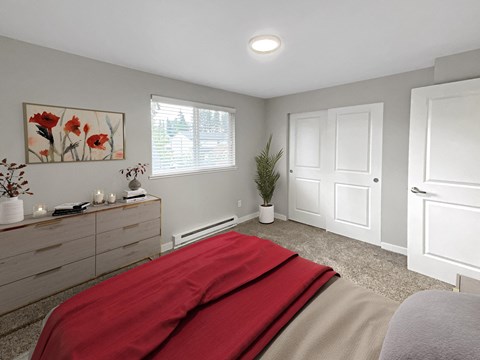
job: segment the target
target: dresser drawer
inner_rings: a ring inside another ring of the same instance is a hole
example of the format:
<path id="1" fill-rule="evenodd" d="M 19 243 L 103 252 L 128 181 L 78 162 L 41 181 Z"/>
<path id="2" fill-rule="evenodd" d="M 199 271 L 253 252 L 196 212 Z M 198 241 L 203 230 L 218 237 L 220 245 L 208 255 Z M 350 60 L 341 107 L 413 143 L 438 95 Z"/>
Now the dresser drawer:
<path id="1" fill-rule="evenodd" d="M 21 228 L 13 228 L 11 230 L 0 232 L 0 258 L 5 258 L 33 251 L 58 244 L 59 242 L 65 242 L 86 237 L 95 234 L 95 214 L 84 214 L 79 216 L 74 216 L 62 218 L 50 219 L 34 224 L 25 226 Z"/>
<path id="2" fill-rule="evenodd" d="M 96 253 L 98 254 L 121 247 L 128 244 L 160 235 L 160 218 L 148 221 L 130 225 L 117 229 L 101 233 L 97 235 L 96 248 Z"/>
<path id="3" fill-rule="evenodd" d="M 0 286 L 53 268 L 80 260 L 95 255 L 95 236 L 92 235 L 88 237 L 67 242 L 59 242 L 41 249 L 7 258 L 0 259 Z"/>
<path id="4" fill-rule="evenodd" d="M 38 274 L 0 287 L 0 314 L 10 311 L 52 294 L 88 280 L 95 276 L 95 258 L 91 257 L 86 259 L 56 268 L 52 268 L 48 271 L 43 272 Z"/>
<path id="5" fill-rule="evenodd" d="M 160 253 L 160 236 L 156 236 L 151 238 L 131 244 L 100 254 L 96 255 L 96 270 L 97 276 L 101 274 L 106 273 L 153 255 Z"/>
<path id="6" fill-rule="evenodd" d="M 160 201 L 149 201 L 144 203 L 135 203 L 126 205 L 122 207 L 106 211 L 97 212 L 97 234 L 115 229 L 124 227 L 146 221 L 160 218 Z"/>

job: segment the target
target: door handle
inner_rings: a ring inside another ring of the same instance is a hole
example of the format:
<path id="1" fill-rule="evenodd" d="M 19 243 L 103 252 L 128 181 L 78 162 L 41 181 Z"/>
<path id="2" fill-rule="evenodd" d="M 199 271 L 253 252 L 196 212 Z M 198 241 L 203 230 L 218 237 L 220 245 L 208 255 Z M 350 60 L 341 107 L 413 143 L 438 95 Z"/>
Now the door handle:
<path id="1" fill-rule="evenodd" d="M 291 173 L 293 173 L 293 170 L 288 171 Z"/>
<path id="2" fill-rule="evenodd" d="M 427 192 L 420 190 L 416 187 L 412 187 L 410 191 L 413 193 L 418 194 L 427 194 Z"/>

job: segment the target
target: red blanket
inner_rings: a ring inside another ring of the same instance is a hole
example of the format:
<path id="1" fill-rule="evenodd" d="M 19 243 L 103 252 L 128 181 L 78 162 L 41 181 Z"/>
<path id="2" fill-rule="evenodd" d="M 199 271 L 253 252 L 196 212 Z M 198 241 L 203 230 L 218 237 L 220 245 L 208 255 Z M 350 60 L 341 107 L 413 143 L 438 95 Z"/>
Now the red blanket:
<path id="1" fill-rule="evenodd" d="M 214 359 L 254 358 L 263 348 L 323 284 L 336 274 L 331 268 L 313 263 L 267 240 L 230 232 L 194 244 L 107 280 L 73 297 L 62 304 L 51 314 L 34 351 L 33 359 Z"/>

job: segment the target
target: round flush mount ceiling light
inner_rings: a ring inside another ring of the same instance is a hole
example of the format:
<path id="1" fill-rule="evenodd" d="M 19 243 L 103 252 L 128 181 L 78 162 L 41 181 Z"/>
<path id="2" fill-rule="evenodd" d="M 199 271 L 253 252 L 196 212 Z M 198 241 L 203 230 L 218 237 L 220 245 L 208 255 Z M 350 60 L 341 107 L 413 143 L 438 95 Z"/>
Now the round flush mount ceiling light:
<path id="1" fill-rule="evenodd" d="M 278 36 L 272 35 L 259 35 L 251 38 L 249 42 L 250 48 L 255 52 L 261 54 L 266 54 L 271 53 L 279 49 L 281 44 L 281 40 Z"/>

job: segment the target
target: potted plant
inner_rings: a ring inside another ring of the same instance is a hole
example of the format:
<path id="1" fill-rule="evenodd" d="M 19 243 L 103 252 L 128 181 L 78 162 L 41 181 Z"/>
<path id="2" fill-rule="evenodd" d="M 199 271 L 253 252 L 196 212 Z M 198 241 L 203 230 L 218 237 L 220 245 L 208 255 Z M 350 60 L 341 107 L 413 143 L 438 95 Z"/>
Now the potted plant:
<path id="1" fill-rule="evenodd" d="M 259 207 L 259 222 L 266 224 L 274 222 L 274 206 L 271 202 L 276 184 L 280 176 L 279 172 L 275 170 L 275 166 L 282 156 L 283 154 L 283 148 L 275 154 L 270 154 L 270 149 L 272 136 L 271 134 L 265 147 L 259 155 L 255 157 L 257 172 L 256 176 L 254 180 L 260 195 L 264 202 Z"/>
<path id="2" fill-rule="evenodd" d="M 24 217 L 23 200 L 18 199 L 18 196 L 24 194 L 33 195 L 28 186 L 28 181 L 23 178 L 25 173 L 22 169 L 26 167 L 26 164 L 8 163 L 5 157 L 0 163 L 0 197 L 5 197 L 6 199 L 0 203 L 0 224 L 8 224 L 22 221 Z"/>
<path id="3" fill-rule="evenodd" d="M 146 171 L 149 164 L 145 163 L 146 164 L 138 163 L 137 165 L 125 169 L 121 169 L 120 172 L 121 174 L 125 174 L 127 180 L 131 179 L 128 185 L 131 191 L 132 190 L 136 190 L 140 188 L 141 184 L 139 180 L 137 180 L 137 176 L 140 174 L 144 174 Z"/>

